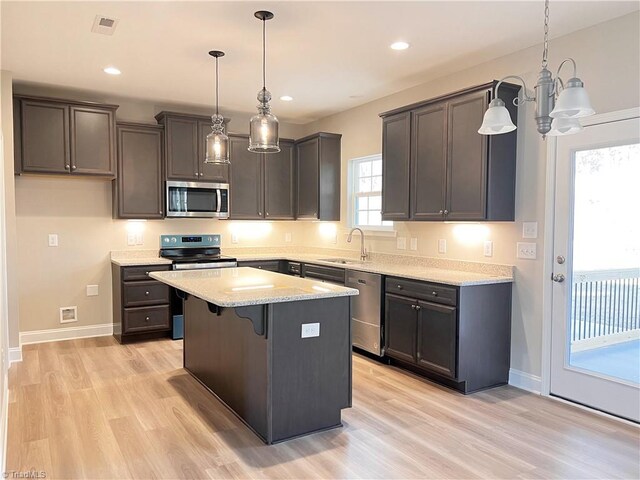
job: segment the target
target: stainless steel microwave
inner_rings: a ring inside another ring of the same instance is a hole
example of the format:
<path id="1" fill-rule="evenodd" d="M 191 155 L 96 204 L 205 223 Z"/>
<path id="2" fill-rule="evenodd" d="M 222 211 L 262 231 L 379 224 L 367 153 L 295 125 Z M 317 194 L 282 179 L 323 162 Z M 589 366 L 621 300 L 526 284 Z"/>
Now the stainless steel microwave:
<path id="1" fill-rule="evenodd" d="M 219 183 L 197 182 L 188 182 L 166 181 L 166 187 L 167 217 L 191 217 L 214 218 L 229 218 L 229 184 Z"/>

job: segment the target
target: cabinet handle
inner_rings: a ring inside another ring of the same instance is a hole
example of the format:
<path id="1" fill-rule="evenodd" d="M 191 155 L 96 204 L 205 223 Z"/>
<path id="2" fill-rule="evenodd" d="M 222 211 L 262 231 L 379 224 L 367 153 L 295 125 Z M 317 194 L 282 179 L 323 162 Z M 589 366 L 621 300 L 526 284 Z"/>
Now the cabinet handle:
<path id="1" fill-rule="evenodd" d="M 421 310 L 421 306 L 417 305 L 415 307 L 416 310 Z"/>
<path id="2" fill-rule="evenodd" d="M 449 211 L 448 213 L 448 210 L 445 209 L 444 211 L 444 215 L 448 215 Z"/>
<path id="3" fill-rule="evenodd" d="M 269 212 L 266 212 L 266 216 L 269 216 Z"/>
<path id="4" fill-rule="evenodd" d="M 258 212 L 258 215 L 261 216 L 262 214 L 262 212 Z"/>
<path id="5" fill-rule="evenodd" d="M 71 167 L 72 170 L 76 170 L 77 168 L 77 166 L 73 165 Z"/>
<path id="6" fill-rule="evenodd" d="M 163 211 L 161 210 L 159 210 L 159 214 L 163 214 Z"/>
<path id="7" fill-rule="evenodd" d="M 145 294 L 147 296 L 151 293 L 148 291 L 146 291 Z"/>
<path id="8" fill-rule="evenodd" d="M 438 295 L 438 293 L 434 291 L 432 292 L 432 296 L 437 297 Z"/>
<path id="9" fill-rule="evenodd" d="M 199 172 L 195 172 L 195 176 L 198 177 L 199 176 Z"/>
<path id="10" fill-rule="evenodd" d="M 411 308 L 415 310 L 417 307 L 416 305 L 411 305 Z"/>
<path id="11" fill-rule="evenodd" d="M 147 271 L 145 273 L 146 276 L 149 276 L 149 273 L 151 272 Z"/>
<path id="12" fill-rule="evenodd" d="M 441 209 L 439 212 L 440 215 L 443 215 L 444 213 L 443 209 L 442 211 Z"/>
<path id="13" fill-rule="evenodd" d="M 68 164 L 66 164 L 65 167 L 66 170 L 69 170 L 70 169 L 70 165 Z"/>
<path id="14" fill-rule="evenodd" d="M 403 286 L 401 285 L 397 285 L 397 289 L 402 290 L 403 288 Z"/>
<path id="15" fill-rule="evenodd" d="M 151 318 L 147 316 L 145 319 L 146 322 L 147 320 L 147 323 L 150 319 Z"/>

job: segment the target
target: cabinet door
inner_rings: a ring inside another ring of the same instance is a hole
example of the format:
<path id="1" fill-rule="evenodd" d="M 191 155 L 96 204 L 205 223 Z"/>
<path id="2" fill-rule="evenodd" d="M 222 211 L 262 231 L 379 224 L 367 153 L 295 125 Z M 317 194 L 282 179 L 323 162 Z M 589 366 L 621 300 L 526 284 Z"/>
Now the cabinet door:
<path id="1" fill-rule="evenodd" d="M 71 172 L 78 174 L 103 175 L 111 176 L 115 175 L 115 113 L 111 110 L 96 108 L 70 106 Z"/>
<path id="2" fill-rule="evenodd" d="M 418 332 L 417 361 L 420 366 L 449 377 L 456 378 L 456 365 L 457 327 L 456 308 L 427 302 L 418 302 Z"/>
<path id="3" fill-rule="evenodd" d="M 446 157 L 447 143 L 445 121 L 446 123 L 446 103 L 440 103 L 417 110 L 412 113 L 411 186 L 411 215 L 414 220 L 442 220 L 445 202 L 446 172 Z"/>
<path id="4" fill-rule="evenodd" d="M 118 161 L 117 198 L 118 218 L 152 219 L 163 218 L 162 160 L 162 129 L 149 127 L 117 126 Z"/>
<path id="5" fill-rule="evenodd" d="M 384 118 L 383 123 L 382 155 L 383 165 L 382 208 L 382 216 L 384 220 L 397 220 L 409 218 L 409 184 L 410 162 L 410 133 L 411 119 L 409 111 Z"/>
<path id="6" fill-rule="evenodd" d="M 65 105 L 31 100 L 20 100 L 20 119 L 22 167 L 22 171 L 27 172 L 50 173 L 70 173 L 69 116 L 69 107 Z"/>
<path id="7" fill-rule="evenodd" d="M 386 294 L 385 299 L 385 354 L 396 359 L 412 362 L 416 362 L 417 311 L 416 308 L 417 302 L 416 300 L 390 294 Z"/>
<path id="8" fill-rule="evenodd" d="M 206 155 L 206 138 L 211 131 L 211 122 L 206 122 L 200 121 L 198 124 L 198 162 L 200 175 L 199 178 L 201 181 L 205 181 L 225 183 L 229 183 L 229 165 L 211 164 L 204 163 Z"/>
<path id="9" fill-rule="evenodd" d="M 452 100 L 448 104 L 448 160 L 447 183 L 447 220 L 481 220 L 486 218 L 487 170 L 488 149 L 487 136 L 480 135 L 477 131 L 482 122 L 484 113 L 488 104 L 488 95 L 487 91 L 481 91 Z"/>
<path id="10" fill-rule="evenodd" d="M 230 182 L 230 218 L 235 219 L 263 219 L 263 177 L 262 173 L 263 155 L 248 151 L 249 139 L 243 136 L 230 136 L 229 140 L 231 165 L 230 170 L 231 175 Z"/>
<path id="11" fill-rule="evenodd" d="M 264 196 L 265 218 L 270 219 L 294 219 L 294 192 L 295 184 L 294 180 L 295 166 L 294 145 L 290 142 L 281 142 L 280 143 L 281 152 L 274 154 L 268 154 L 264 155 L 264 184 L 265 192 Z"/>
<path id="12" fill-rule="evenodd" d="M 195 119 L 172 117 L 166 117 L 165 125 L 166 145 L 166 174 L 168 180 L 174 180 L 195 181 L 199 179 L 198 153 L 198 121 Z"/>
<path id="13" fill-rule="evenodd" d="M 297 211 L 296 218 L 318 218 L 319 207 L 319 139 L 316 137 L 303 142 L 296 145 L 297 169 Z"/>

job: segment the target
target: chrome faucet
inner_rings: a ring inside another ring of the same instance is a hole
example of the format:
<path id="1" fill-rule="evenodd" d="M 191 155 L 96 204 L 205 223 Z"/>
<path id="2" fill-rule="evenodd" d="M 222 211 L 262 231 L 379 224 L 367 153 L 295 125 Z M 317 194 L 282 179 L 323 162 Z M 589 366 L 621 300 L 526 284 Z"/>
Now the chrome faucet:
<path id="1" fill-rule="evenodd" d="M 351 243 L 353 237 L 353 233 L 354 231 L 358 231 L 360 233 L 361 237 L 360 258 L 363 262 L 367 260 L 368 258 L 368 254 L 365 248 L 364 243 L 364 234 L 363 232 L 360 228 L 356 227 L 352 228 L 348 235 L 347 240 L 348 243 Z"/>

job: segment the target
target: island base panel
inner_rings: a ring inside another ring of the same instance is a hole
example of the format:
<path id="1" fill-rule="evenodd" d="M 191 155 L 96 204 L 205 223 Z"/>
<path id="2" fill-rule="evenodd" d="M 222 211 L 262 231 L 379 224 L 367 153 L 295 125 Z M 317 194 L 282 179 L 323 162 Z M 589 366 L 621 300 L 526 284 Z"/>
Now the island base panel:
<path id="1" fill-rule="evenodd" d="M 318 431 L 341 426 L 341 409 L 351 405 L 350 301 L 348 297 L 344 297 L 231 308 L 217 308 L 196 297 L 188 296 L 185 304 L 184 365 L 189 372 L 213 393 L 259 436 L 267 443 L 275 443 Z M 319 323 L 320 333 L 318 337 L 301 338 L 302 324 Z"/>

